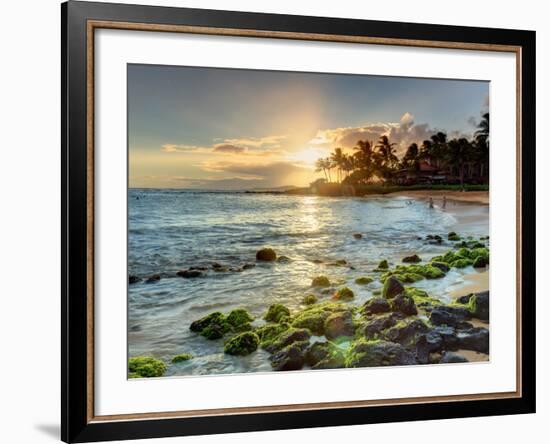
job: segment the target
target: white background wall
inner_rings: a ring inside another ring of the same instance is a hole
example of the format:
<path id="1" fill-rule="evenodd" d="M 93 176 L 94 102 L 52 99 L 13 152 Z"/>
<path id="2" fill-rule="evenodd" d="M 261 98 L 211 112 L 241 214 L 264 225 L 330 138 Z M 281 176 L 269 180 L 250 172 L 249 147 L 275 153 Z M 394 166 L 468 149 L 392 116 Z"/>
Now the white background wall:
<path id="1" fill-rule="evenodd" d="M 0 441 L 7 443 L 34 443 L 55 442 L 59 436 L 60 310 L 60 66 L 60 16 L 58 0 L 28 0 L 3 2 L 0 47 L 0 379 Z M 548 343 L 550 331 L 545 314 L 550 308 L 545 269 L 550 265 L 548 257 L 550 216 L 549 186 L 542 168 L 550 162 L 544 134 L 547 128 L 550 68 L 550 30 L 544 2 L 534 0 L 482 2 L 478 0 L 463 0 L 459 2 L 387 0 L 376 2 L 347 0 L 329 1 L 283 0 L 258 2 L 253 0 L 132 1 L 119 2 L 310 15 L 525 29 L 537 30 L 537 160 L 538 166 L 537 257 L 538 283 L 537 287 L 538 413 L 534 415 L 345 427 L 168 439 L 154 442 L 208 443 L 353 442 L 459 443 L 488 441 L 501 443 L 529 441 L 544 442 L 550 414 L 549 400 L 550 386 L 544 375 L 549 373 Z"/>

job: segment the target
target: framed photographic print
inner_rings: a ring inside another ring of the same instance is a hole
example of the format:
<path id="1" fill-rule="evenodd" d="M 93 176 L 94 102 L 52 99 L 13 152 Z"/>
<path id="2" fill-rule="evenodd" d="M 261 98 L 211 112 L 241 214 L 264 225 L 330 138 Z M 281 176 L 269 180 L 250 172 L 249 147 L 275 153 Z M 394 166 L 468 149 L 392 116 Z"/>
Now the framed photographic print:
<path id="1" fill-rule="evenodd" d="M 535 32 L 524 31 L 68 1 L 62 5 L 62 254 L 62 440 L 77 442 L 525 413 L 535 412 Z"/>

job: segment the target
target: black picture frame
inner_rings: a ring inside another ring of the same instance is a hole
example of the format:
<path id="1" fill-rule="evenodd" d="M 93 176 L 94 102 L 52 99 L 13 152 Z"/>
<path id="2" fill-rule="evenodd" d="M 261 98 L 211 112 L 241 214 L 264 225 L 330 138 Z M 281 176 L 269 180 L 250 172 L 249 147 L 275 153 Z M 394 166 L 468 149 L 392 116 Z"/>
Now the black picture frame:
<path id="1" fill-rule="evenodd" d="M 69 1 L 61 5 L 62 41 L 62 127 L 62 218 L 62 326 L 61 439 L 66 442 L 83 442 L 315 427 L 531 413 L 535 412 L 535 130 L 535 31 L 528 31 L 420 24 L 238 12 Z M 281 411 L 224 415 L 109 421 L 94 421 L 89 414 L 89 375 L 91 371 L 88 358 L 91 316 L 87 299 L 89 280 L 89 217 L 87 172 L 89 168 L 87 149 L 90 136 L 87 131 L 88 110 L 87 105 L 87 24 L 90 20 L 173 25 L 326 35 L 441 42 L 458 42 L 491 45 L 511 45 L 521 48 L 521 92 L 521 136 L 519 143 L 520 163 L 521 247 L 521 328 L 518 332 L 521 339 L 521 396 L 511 398 L 382 405 L 366 407 L 327 408 L 316 410 Z"/>

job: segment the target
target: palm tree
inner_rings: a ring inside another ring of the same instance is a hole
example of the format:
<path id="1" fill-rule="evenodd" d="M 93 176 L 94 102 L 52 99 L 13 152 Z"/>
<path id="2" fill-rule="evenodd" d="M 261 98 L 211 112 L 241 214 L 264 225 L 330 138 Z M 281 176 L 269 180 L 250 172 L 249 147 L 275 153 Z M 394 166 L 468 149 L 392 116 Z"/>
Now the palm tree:
<path id="1" fill-rule="evenodd" d="M 473 158 L 473 144 L 465 138 L 449 140 L 447 155 L 447 161 L 450 166 L 456 168 L 459 174 L 460 182 L 462 189 L 464 189 L 464 177 L 465 167 Z"/>
<path id="2" fill-rule="evenodd" d="M 475 146 L 477 154 L 477 161 L 479 165 L 480 169 L 480 176 L 483 177 L 485 176 L 485 166 L 487 169 L 487 175 L 488 177 L 489 159 L 489 113 L 484 113 L 480 122 L 477 127 L 478 128 L 474 134 L 475 140 Z"/>
<path id="3" fill-rule="evenodd" d="M 416 143 L 412 143 L 407 149 L 407 150 L 401 161 L 401 165 L 403 168 L 414 169 L 418 169 L 419 165 L 419 148 Z"/>
<path id="4" fill-rule="evenodd" d="M 393 147 L 397 144 L 393 143 L 390 143 L 388 137 L 384 135 L 385 136 L 381 136 L 376 147 L 378 149 L 377 154 L 377 159 L 376 163 L 379 171 L 384 178 L 388 179 L 391 175 L 392 170 L 398 165 L 399 160 L 395 154 L 395 150 Z"/>
<path id="5" fill-rule="evenodd" d="M 325 175 L 325 179 L 328 180 L 326 165 L 325 160 L 326 159 L 320 158 L 315 162 L 315 171 L 318 172 L 319 172 L 323 171 L 324 177 Z"/>
<path id="6" fill-rule="evenodd" d="M 342 149 L 338 147 L 336 148 L 335 148 L 333 154 L 332 152 L 330 158 L 331 160 L 333 165 L 337 170 L 337 180 L 339 184 L 341 181 L 341 173 L 344 159 L 344 155 Z"/>

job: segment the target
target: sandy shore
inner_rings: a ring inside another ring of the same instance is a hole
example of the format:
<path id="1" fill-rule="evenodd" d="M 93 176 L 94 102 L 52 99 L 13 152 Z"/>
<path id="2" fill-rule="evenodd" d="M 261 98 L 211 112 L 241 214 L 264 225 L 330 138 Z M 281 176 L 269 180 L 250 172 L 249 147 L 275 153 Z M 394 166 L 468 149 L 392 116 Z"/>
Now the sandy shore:
<path id="1" fill-rule="evenodd" d="M 429 199 L 431 196 L 437 204 L 439 200 L 442 200 L 444 196 L 450 201 L 488 205 L 489 203 L 489 191 L 471 191 L 465 192 L 459 191 L 437 190 L 408 190 L 387 194 L 390 196 L 406 196 L 419 199 Z"/>

